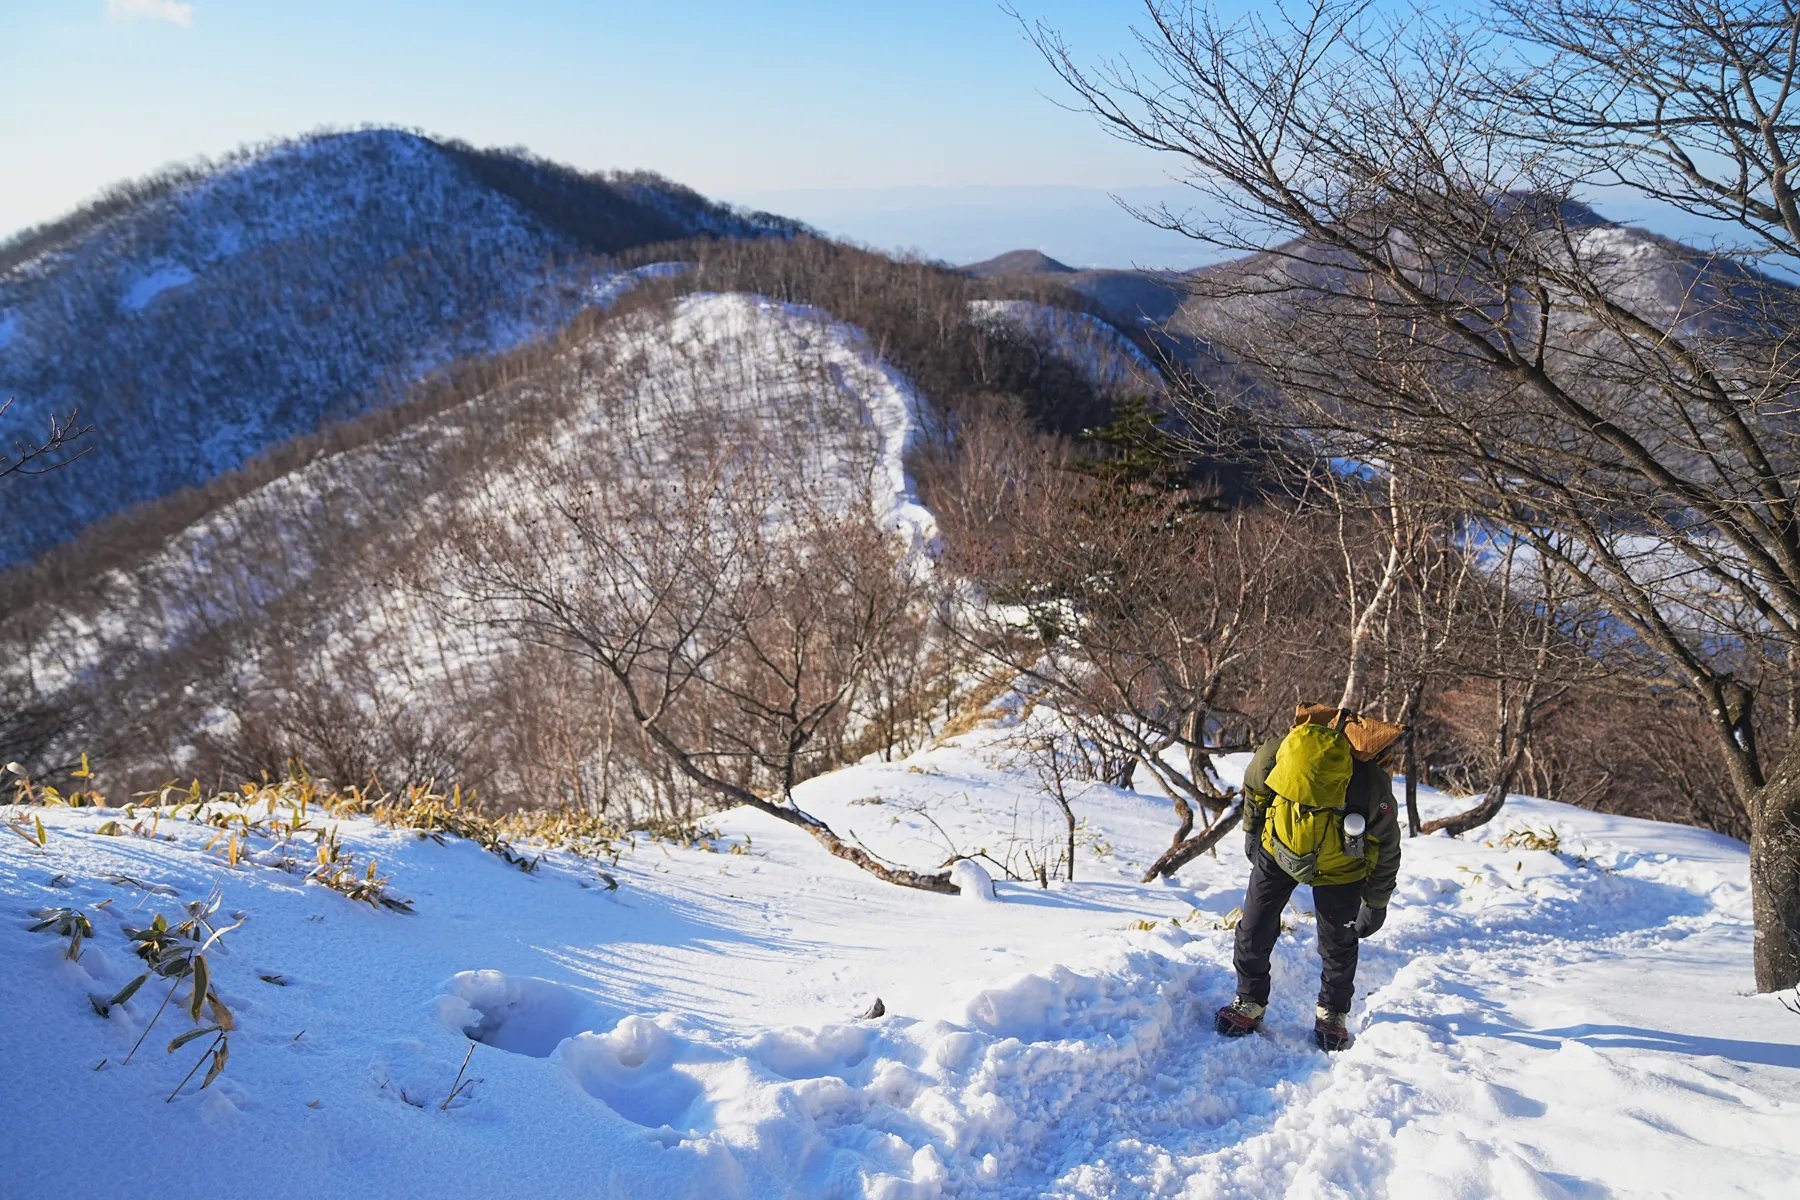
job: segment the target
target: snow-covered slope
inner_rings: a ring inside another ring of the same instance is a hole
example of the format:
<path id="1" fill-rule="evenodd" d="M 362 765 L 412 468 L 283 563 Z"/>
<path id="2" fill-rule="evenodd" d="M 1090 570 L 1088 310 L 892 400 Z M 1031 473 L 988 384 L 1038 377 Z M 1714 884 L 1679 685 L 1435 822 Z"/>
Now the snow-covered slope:
<path id="1" fill-rule="evenodd" d="M 306 137 L 240 156 L 213 170 L 187 173 L 0 246 L 0 397 L 17 396 L 0 429 L 0 445 L 23 439 L 76 406 L 97 428 L 88 454 L 65 471 L 1 489 L 0 566 L 25 557 L 126 506 L 196 485 L 287 438 L 394 398 L 412 379 L 455 358 L 497 352 L 559 327 L 584 304 L 603 269 L 592 256 L 700 233 L 745 236 L 791 231 L 792 224 L 719 206 L 653 176 L 597 177 L 513 154 L 478 151 L 391 129 Z"/>
<path id="2" fill-rule="evenodd" d="M 613 316 L 582 337 L 570 336 L 513 384 L 415 423 L 397 435 L 307 463 L 180 531 L 136 564 L 0 617 L 0 629 L 28 648 L 0 665 L 0 687 L 14 683 L 74 712 L 113 713 L 63 730 L 53 752 L 70 758 L 91 750 L 139 786 L 151 786 L 169 768 L 208 771 L 190 758 L 197 735 L 233 740 L 246 717 L 284 687 L 302 691 L 322 683 L 365 713 L 369 730 L 384 731 L 401 712 L 471 753 L 503 730 L 473 697 L 492 687 L 517 645 L 452 620 L 420 598 L 419 578 L 396 579 L 396 569 L 467 526 L 477 505 L 496 505 L 520 519 L 547 502 L 528 476 L 551 468 L 654 476 L 675 455 L 714 438 L 766 444 L 789 487 L 832 502 L 873 504 L 881 520 L 917 549 L 936 531 L 906 475 L 905 454 L 932 423 L 918 395 L 858 332 L 821 312 L 741 294 L 694 294 L 667 307 Z M 141 718 L 162 733 L 126 732 Z"/>
<path id="3" fill-rule="evenodd" d="M 437 843 L 354 819 L 335 823 L 347 849 L 376 858 L 414 915 L 371 909 L 267 865 L 273 846 L 254 838 L 252 864 L 228 867 L 214 828 L 163 818 L 160 839 L 100 835 L 107 811 L 39 809 L 48 845 L 9 835 L 0 844 L 1 1016 L 11 1088 L 0 1089 L 8 1185 L 22 1195 L 134 1196 L 174 1178 L 195 1194 L 580 1197 L 1053 1196 L 1335 1197 L 1786 1196 L 1800 1170 L 1800 1018 L 1747 989 L 1751 934 L 1744 847 L 1704 833 L 1519 799 L 1479 838 L 1410 841 L 1392 919 L 1364 948 L 1351 1051 L 1327 1059 L 1307 1041 L 1317 964 L 1303 890 L 1275 955 L 1275 1003 L 1265 1035 L 1229 1043 L 1210 1033 L 1209 1011 L 1233 994 L 1227 914 L 1239 901 L 1245 869 L 1235 844 L 1165 885 L 1134 882 L 1172 826 L 1165 803 L 1096 785 L 1075 801 L 1085 821 L 1075 884 L 998 883 L 997 902 L 895 890 L 830 857 L 797 831 L 745 810 L 722 815 L 709 850 L 642 841 L 607 869 L 621 885 L 608 891 L 590 863 L 556 851 L 527 875 L 467 842 Z M 898 762 L 871 761 L 803 784 L 797 800 L 884 855 L 919 866 L 983 848 L 1000 860 L 1057 837 L 1051 807 L 998 728 L 982 728 Z M 237 1018 L 229 1065 L 204 1092 L 196 1079 L 165 1103 L 203 1044 L 162 1050 L 189 1018 L 173 1006 L 130 1066 L 120 1065 L 163 998 L 152 986 L 102 1020 L 88 1004 L 136 973 L 122 930 L 217 888 L 245 921 L 214 950 L 213 981 Z M 83 909 L 96 929 L 75 963 L 26 914 L 52 904 Z M 1560 836 L 1556 852 L 1492 844 L 1524 827 Z M 478 1035 L 466 1075 L 481 1081 L 444 1108 L 470 1043 Z M 1459 803 L 1427 791 L 1428 812 Z M 857 1019 L 880 996 L 886 1016 Z"/>
<path id="4" fill-rule="evenodd" d="M 1075 368 L 1082 376 L 1105 394 L 1152 394 L 1162 391 L 1163 380 L 1155 365 L 1115 327 L 1091 315 L 1032 301 L 987 299 L 970 302 L 972 317 L 989 326 L 1016 330 Z"/>

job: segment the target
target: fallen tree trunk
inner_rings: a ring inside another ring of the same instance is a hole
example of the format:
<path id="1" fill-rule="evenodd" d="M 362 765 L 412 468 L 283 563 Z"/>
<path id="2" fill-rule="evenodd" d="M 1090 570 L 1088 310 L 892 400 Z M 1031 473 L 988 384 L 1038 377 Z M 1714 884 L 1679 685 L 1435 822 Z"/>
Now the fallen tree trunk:
<path id="1" fill-rule="evenodd" d="M 1142 882 L 1149 882 L 1158 877 L 1167 878 L 1192 859 L 1213 848 L 1225 834 L 1238 825 L 1242 816 L 1241 804 L 1235 804 L 1199 834 L 1180 840 L 1156 860 L 1142 878 Z"/>
<path id="2" fill-rule="evenodd" d="M 805 828 L 833 855 L 850 862 L 883 881 L 897 885 L 946 894 L 960 894 L 960 888 L 951 881 L 948 873 L 924 873 L 888 866 L 861 848 L 844 843 L 827 826 L 797 809 L 758 805 L 759 810 Z M 805 820 L 791 820 L 789 813 Z"/>
<path id="3" fill-rule="evenodd" d="M 655 744 L 663 750 L 675 767 L 706 790 L 806 831 L 832 854 L 853 864 L 884 881 L 897 885 L 946 894 L 959 894 L 960 890 L 950 879 L 948 872 L 924 873 L 888 866 L 863 849 L 846 843 L 824 822 L 790 804 L 777 804 L 746 788 L 719 777 L 704 769 L 642 709 L 626 678 L 621 676 L 621 683 L 626 685 L 626 694 L 641 725 Z"/>
<path id="4" fill-rule="evenodd" d="M 1454 835 L 1460 835 L 1488 823 L 1502 810 L 1510 789 L 1504 785 L 1493 786 L 1480 803 L 1464 812 L 1423 822 L 1418 831 L 1423 834 L 1430 834 L 1442 830 Z"/>

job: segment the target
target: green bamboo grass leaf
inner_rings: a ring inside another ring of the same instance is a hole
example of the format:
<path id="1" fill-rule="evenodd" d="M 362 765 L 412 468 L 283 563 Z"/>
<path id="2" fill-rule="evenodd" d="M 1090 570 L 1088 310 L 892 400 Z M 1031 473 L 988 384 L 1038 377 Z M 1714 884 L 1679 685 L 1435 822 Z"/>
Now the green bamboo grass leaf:
<path id="1" fill-rule="evenodd" d="M 108 1008 L 125 1003 L 150 977 L 150 972 L 145 972 L 132 980 L 107 1002 Z"/>

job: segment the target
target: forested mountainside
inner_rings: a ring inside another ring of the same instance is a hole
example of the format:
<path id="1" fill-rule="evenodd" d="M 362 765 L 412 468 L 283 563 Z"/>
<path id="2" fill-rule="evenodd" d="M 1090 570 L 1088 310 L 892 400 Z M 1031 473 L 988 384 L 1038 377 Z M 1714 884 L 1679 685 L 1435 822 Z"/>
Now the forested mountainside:
<path id="1" fill-rule="evenodd" d="M 313 135 L 242 153 L 215 166 L 184 168 L 117 189 L 62 221 L 25 232 L 0 247 L 0 399 L 15 398 L 0 423 L 0 441 L 26 440 L 72 409 L 97 429 L 79 460 L 22 488 L 16 478 L 0 483 L 0 564 L 19 561 L 128 506 L 206 481 L 285 439 L 392 400 L 414 379 L 453 360 L 505 350 L 558 327 L 592 299 L 608 268 L 603 257 L 638 245 L 697 236 L 792 234 L 797 224 L 716 204 L 650 175 L 591 176 L 514 151 L 484 151 L 393 129 Z"/>
<path id="2" fill-rule="evenodd" d="M 1679 332 L 1729 340 L 1761 331 L 1746 328 L 1746 322 L 1775 323 L 1792 314 L 1799 293 L 1778 279 L 1749 270 L 1739 262 L 1636 227 L 1609 222 L 1584 205 L 1566 203 L 1557 220 L 1569 235 L 1565 254 L 1571 276 L 1580 276 L 1641 318 Z M 1197 353 L 1209 353 L 1218 341 L 1233 342 L 1265 330 L 1274 355 L 1293 351 L 1292 332 L 1286 328 L 1296 298 L 1318 291 L 1350 295 L 1366 285 L 1341 254 L 1304 239 L 1295 239 L 1268 249 L 1195 270 L 1183 277 L 1181 304 L 1163 321 L 1161 331 L 1172 338 L 1192 339 Z M 1581 354 L 1592 348 L 1598 330 L 1565 307 L 1553 315 L 1548 332 L 1550 346 Z M 1455 265 L 1422 259 L 1420 267 L 1446 289 L 1466 288 L 1471 302 L 1485 301 L 1472 280 L 1459 280 Z M 1519 308 L 1522 331 L 1535 336 L 1524 306 Z"/>

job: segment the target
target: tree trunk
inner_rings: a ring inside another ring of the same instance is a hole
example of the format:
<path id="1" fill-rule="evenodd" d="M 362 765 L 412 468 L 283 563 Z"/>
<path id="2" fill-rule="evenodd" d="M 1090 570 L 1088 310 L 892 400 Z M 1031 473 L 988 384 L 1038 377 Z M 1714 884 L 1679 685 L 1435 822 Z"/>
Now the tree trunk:
<path id="1" fill-rule="evenodd" d="M 959 894 L 960 889 L 951 882 L 947 872 L 922 873 L 889 866 L 862 849 L 844 842 L 822 821 L 793 806 L 776 804 L 743 787 L 710 774 L 693 761 L 693 757 L 645 714 L 634 693 L 628 692 L 635 717 L 652 742 L 662 749 L 672 765 L 704 788 L 735 803 L 750 807 L 808 832 L 833 855 L 852 863 L 883 881 L 906 887 L 948 894 Z"/>
<path id="2" fill-rule="evenodd" d="M 1510 710 L 1505 679 L 1500 680 L 1497 691 L 1498 712 L 1496 744 L 1500 757 L 1500 765 L 1486 795 L 1480 804 L 1462 813 L 1424 823 L 1419 830 L 1426 835 L 1443 829 L 1457 836 L 1489 822 L 1501 811 L 1513 782 L 1524 762 L 1531 743 L 1540 678 L 1534 677 L 1526 683 L 1522 695 L 1517 699 L 1518 729 L 1509 739 Z M 1544 659 L 1544 645 L 1539 646 L 1538 670 L 1542 670 Z"/>
<path id="3" fill-rule="evenodd" d="M 1242 805 L 1234 805 L 1214 823 L 1200 834 L 1180 840 L 1155 861 L 1142 878 L 1142 882 L 1149 882 L 1159 876 L 1166 878 L 1194 858 L 1212 848 L 1227 832 L 1236 827 L 1242 816 Z"/>
<path id="4" fill-rule="evenodd" d="M 1178 829 L 1172 840 L 1171 849 L 1178 847 L 1188 838 L 1193 829 L 1195 816 L 1193 808 L 1186 799 L 1177 793 L 1171 797 L 1179 818 Z"/>
<path id="5" fill-rule="evenodd" d="M 1422 831 L 1421 817 L 1418 805 L 1418 773 L 1419 765 L 1416 750 L 1416 736 L 1409 726 L 1406 739 L 1404 767 L 1405 775 L 1405 801 L 1409 837 L 1419 836 Z"/>
<path id="6" fill-rule="evenodd" d="M 1457 836 L 1488 823 L 1502 810 L 1509 791 L 1508 782 L 1496 780 L 1479 804 L 1464 812 L 1426 822 L 1419 827 L 1420 833 L 1429 834 L 1443 830 Z"/>
<path id="7" fill-rule="evenodd" d="M 1067 838 L 1066 847 L 1066 878 L 1068 882 L 1075 882 L 1076 843 L 1077 823 L 1071 804 L 1060 794 L 1057 798 L 1065 817 Z"/>
<path id="8" fill-rule="evenodd" d="M 1754 962 L 1757 991 L 1771 992 L 1800 986 L 1800 737 L 1790 738 L 1787 750 L 1752 806 L 1752 834 L 1750 844 L 1751 887 L 1755 927 Z"/>
<path id="9" fill-rule="evenodd" d="M 1418 806 L 1418 775 L 1419 767 L 1415 726 L 1422 700 L 1423 682 L 1415 681 L 1408 691 L 1401 722 L 1405 726 L 1403 758 L 1403 768 L 1405 776 L 1405 802 L 1409 837 L 1419 836 L 1421 832 L 1421 819 Z"/>
<path id="10" fill-rule="evenodd" d="M 765 804 L 754 806 L 772 816 L 805 829 L 833 855 L 850 862 L 883 881 L 897 885 L 946 894 L 959 894 L 960 889 L 950 881 L 948 873 L 922 873 L 888 866 L 860 848 L 843 842 L 826 826 L 798 810 Z"/>
<path id="11" fill-rule="evenodd" d="M 1735 793 L 1743 802 L 1750 819 L 1750 876 L 1755 936 L 1752 956 L 1758 992 L 1772 992 L 1800 986 L 1800 736 L 1790 736 L 1782 758 L 1766 776 L 1753 739 L 1755 693 L 1730 678 L 1711 682 L 1711 694 L 1702 693 Z"/>

